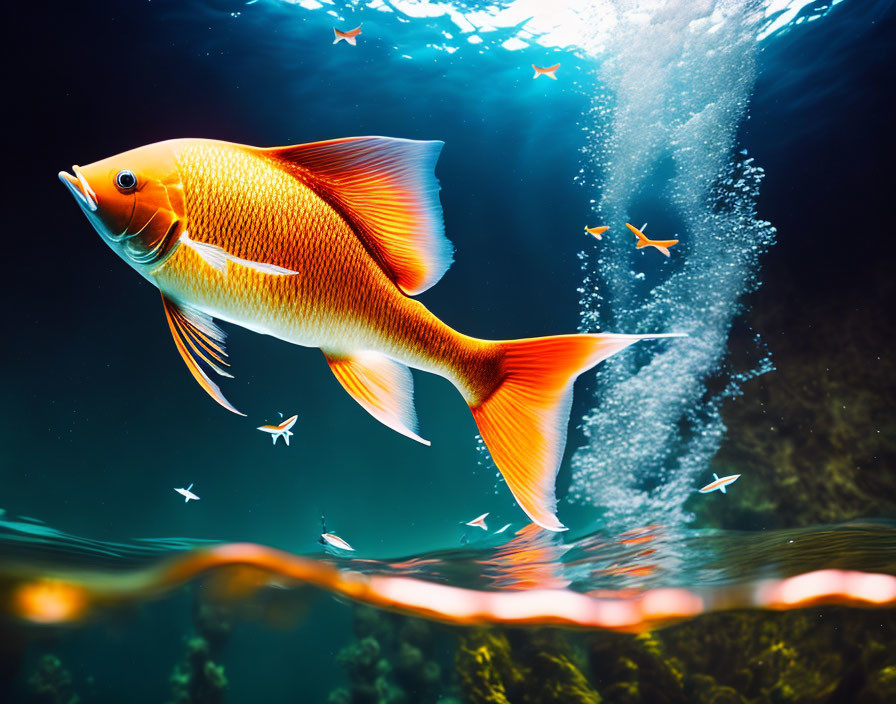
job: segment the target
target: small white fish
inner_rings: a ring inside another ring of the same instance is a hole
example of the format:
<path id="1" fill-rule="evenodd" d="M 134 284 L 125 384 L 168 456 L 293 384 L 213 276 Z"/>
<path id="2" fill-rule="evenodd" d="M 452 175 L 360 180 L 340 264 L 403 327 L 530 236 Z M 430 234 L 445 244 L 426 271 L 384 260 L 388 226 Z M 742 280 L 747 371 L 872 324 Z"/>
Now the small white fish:
<path id="1" fill-rule="evenodd" d="M 717 474 L 713 473 L 714 481 L 700 489 L 699 490 L 700 493 L 708 493 L 717 490 L 724 494 L 726 493 L 726 487 L 736 481 L 741 476 L 740 474 L 734 475 L 730 475 L 725 477 L 719 478 Z"/>
<path id="2" fill-rule="evenodd" d="M 200 498 L 192 492 L 193 482 L 186 488 L 175 488 L 174 490 L 178 493 L 185 497 L 185 504 L 191 500 L 200 500 Z"/>
<path id="3" fill-rule="evenodd" d="M 468 521 L 465 525 L 473 527 L 477 527 L 487 531 L 487 527 L 485 519 L 490 513 L 485 513 L 469 522 Z"/>
<path id="4" fill-rule="evenodd" d="M 507 524 L 506 524 L 501 528 L 494 532 L 495 535 L 500 534 L 507 530 L 510 526 L 511 524 L 509 523 Z"/>
<path id="5" fill-rule="evenodd" d="M 296 414 L 278 424 L 263 425 L 257 428 L 260 431 L 265 432 L 270 434 L 274 445 L 279 437 L 283 437 L 287 446 L 289 446 L 289 438 L 294 434 L 290 431 L 299 416 Z"/>
<path id="6" fill-rule="evenodd" d="M 343 550 L 350 551 L 354 551 L 354 548 L 350 546 L 347 542 L 334 534 L 330 533 L 322 533 L 320 540 L 322 544 L 331 546 Z"/>

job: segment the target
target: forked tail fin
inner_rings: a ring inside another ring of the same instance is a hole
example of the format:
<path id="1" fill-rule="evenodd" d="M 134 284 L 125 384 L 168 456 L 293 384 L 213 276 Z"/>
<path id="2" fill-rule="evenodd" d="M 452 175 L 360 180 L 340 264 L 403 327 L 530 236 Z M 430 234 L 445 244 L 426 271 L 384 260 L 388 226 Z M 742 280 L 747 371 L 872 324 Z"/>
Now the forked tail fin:
<path id="1" fill-rule="evenodd" d="M 642 339 L 681 336 L 676 334 L 640 335 L 606 334 L 585 334 L 534 338 L 499 343 L 502 355 L 502 381 L 486 400 L 471 407 L 480 434 L 519 505 L 534 522 L 548 530 L 561 531 L 566 529 L 556 516 L 555 480 L 565 447 L 574 380 L 582 373 L 617 352 Z"/>

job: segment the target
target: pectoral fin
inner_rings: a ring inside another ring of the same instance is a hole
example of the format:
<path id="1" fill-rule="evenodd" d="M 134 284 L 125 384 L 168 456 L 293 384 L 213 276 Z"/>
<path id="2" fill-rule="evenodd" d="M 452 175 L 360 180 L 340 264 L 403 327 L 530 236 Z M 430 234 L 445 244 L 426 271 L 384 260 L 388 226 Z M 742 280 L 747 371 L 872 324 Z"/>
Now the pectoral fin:
<path id="1" fill-rule="evenodd" d="M 203 364 L 220 375 L 232 378 L 231 374 L 218 365 L 229 366 L 225 349 L 225 333 L 213 321 L 211 317 L 191 308 L 180 306 L 163 296 L 163 303 L 166 316 L 176 347 L 192 375 L 204 390 L 223 407 L 239 415 L 245 415 L 234 407 L 224 396 L 219 387 L 212 381 L 203 368 Z"/>
<path id="2" fill-rule="evenodd" d="M 417 419 L 413 404 L 413 380 L 408 367 L 380 353 L 365 351 L 346 356 L 325 354 L 332 371 L 347 392 L 366 410 L 375 418 L 392 429 L 425 445 L 431 443 L 417 435 Z"/>
<path id="3" fill-rule="evenodd" d="M 227 262 L 229 261 L 265 274 L 278 276 L 293 275 L 298 274 L 295 271 L 269 263 L 252 261 L 238 257 L 227 252 L 219 246 L 201 242 L 190 238 L 188 232 L 183 232 L 179 241 L 189 247 L 209 265 L 217 271 L 225 275 L 227 274 Z"/>
<path id="4" fill-rule="evenodd" d="M 227 274 L 227 254 L 223 249 L 217 246 L 204 243 L 191 239 L 186 231 L 181 236 L 179 241 L 189 247 L 207 264 L 217 271 L 223 274 Z"/>

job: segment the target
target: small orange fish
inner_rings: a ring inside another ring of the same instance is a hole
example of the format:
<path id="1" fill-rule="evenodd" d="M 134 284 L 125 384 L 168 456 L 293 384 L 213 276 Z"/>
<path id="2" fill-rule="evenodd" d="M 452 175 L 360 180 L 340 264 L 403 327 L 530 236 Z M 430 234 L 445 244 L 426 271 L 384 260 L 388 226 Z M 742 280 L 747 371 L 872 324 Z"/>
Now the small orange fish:
<path id="1" fill-rule="evenodd" d="M 543 75 L 548 77 L 554 80 L 557 80 L 555 73 L 560 66 L 560 64 L 558 63 L 554 65 L 546 68 L 539 67 L 534 64 L 531 65 L 535 72 L 532 79 L 536 79 L 540 76 Z"/>
<path id="2" fill-rule="evenodd" d="M 591 228 L 586 226 L 585 229 L 586 233 L 592 235 L 598 240 L 602 240 L 603 233 L 609 230 L 609 226 L 599 226 Z"/>
<path id="3" fill-rule="evenodd" d="M 452 263 L 452 247 L 444 233 L 434 167 L 443 143 L 374 137 L 358 137 L 276 148 L 261 148 L 204 139 L 170 140 L 129 151 L 59 175 L 105 243 L 161 292 L 166 317 L 177 348 L 194 378 L 219 404 L 238 414 L 209 374 L 229 375 L 224 332 L 213 321 L 219 319 L 296 344 L 321 349 L 339 383 L 365 410 L 393 430 L 428 445 L 418 434 L 410 366 L 450 379 L 467 401 L 484 441 L 518 503 L 534 522 L 550 530 L 564 530 L 555 513 L 554 481 L 564 449 L 574 381 L 578 375 L 640 339 L 675 335 L 582 334 L 503 341 L 477 339 L 453 330 L 412 297 L 435 285 Z"/>
<path id="4" fill-rule="evenodd" d="M 360 25 L 354 29 L 347 31 L 342 31 L 334 28 L 334 32 L 335 38 L 333 44 L 336 44 L 343 40 L 352 46 L 356 46 L 356 37 L 361 34 L 361 25 Z"/>
<path id="5" fill-rule="evenodd" d="M 646 223 L 639 231 L 639 229 L 626 222 L 626 227 L 637 237 L 636 248 L 638 249 L 650 246 L 654 247 L 667 257 L 670 256 L 669 248 L 679 242 L 679 240 L 651 240 L 644 235 L 643 231 L 646 227 Z"/>

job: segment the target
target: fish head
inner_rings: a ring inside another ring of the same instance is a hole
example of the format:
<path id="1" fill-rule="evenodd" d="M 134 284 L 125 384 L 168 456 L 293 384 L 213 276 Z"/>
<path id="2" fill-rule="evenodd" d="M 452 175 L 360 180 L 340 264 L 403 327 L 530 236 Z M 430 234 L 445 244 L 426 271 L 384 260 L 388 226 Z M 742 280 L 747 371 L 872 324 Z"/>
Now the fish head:
<path id="1" fill-rule="evenodd" d="M 183 186 L 176 164 L 176 143 L 162 142 L 125 152 L 84 166 L 73 166 L 72 173 L 60 172 L 59 177 L 103 240 L 122 258 L 144 275 L 168 256 L 173 249 L 185 226 Z"/>

